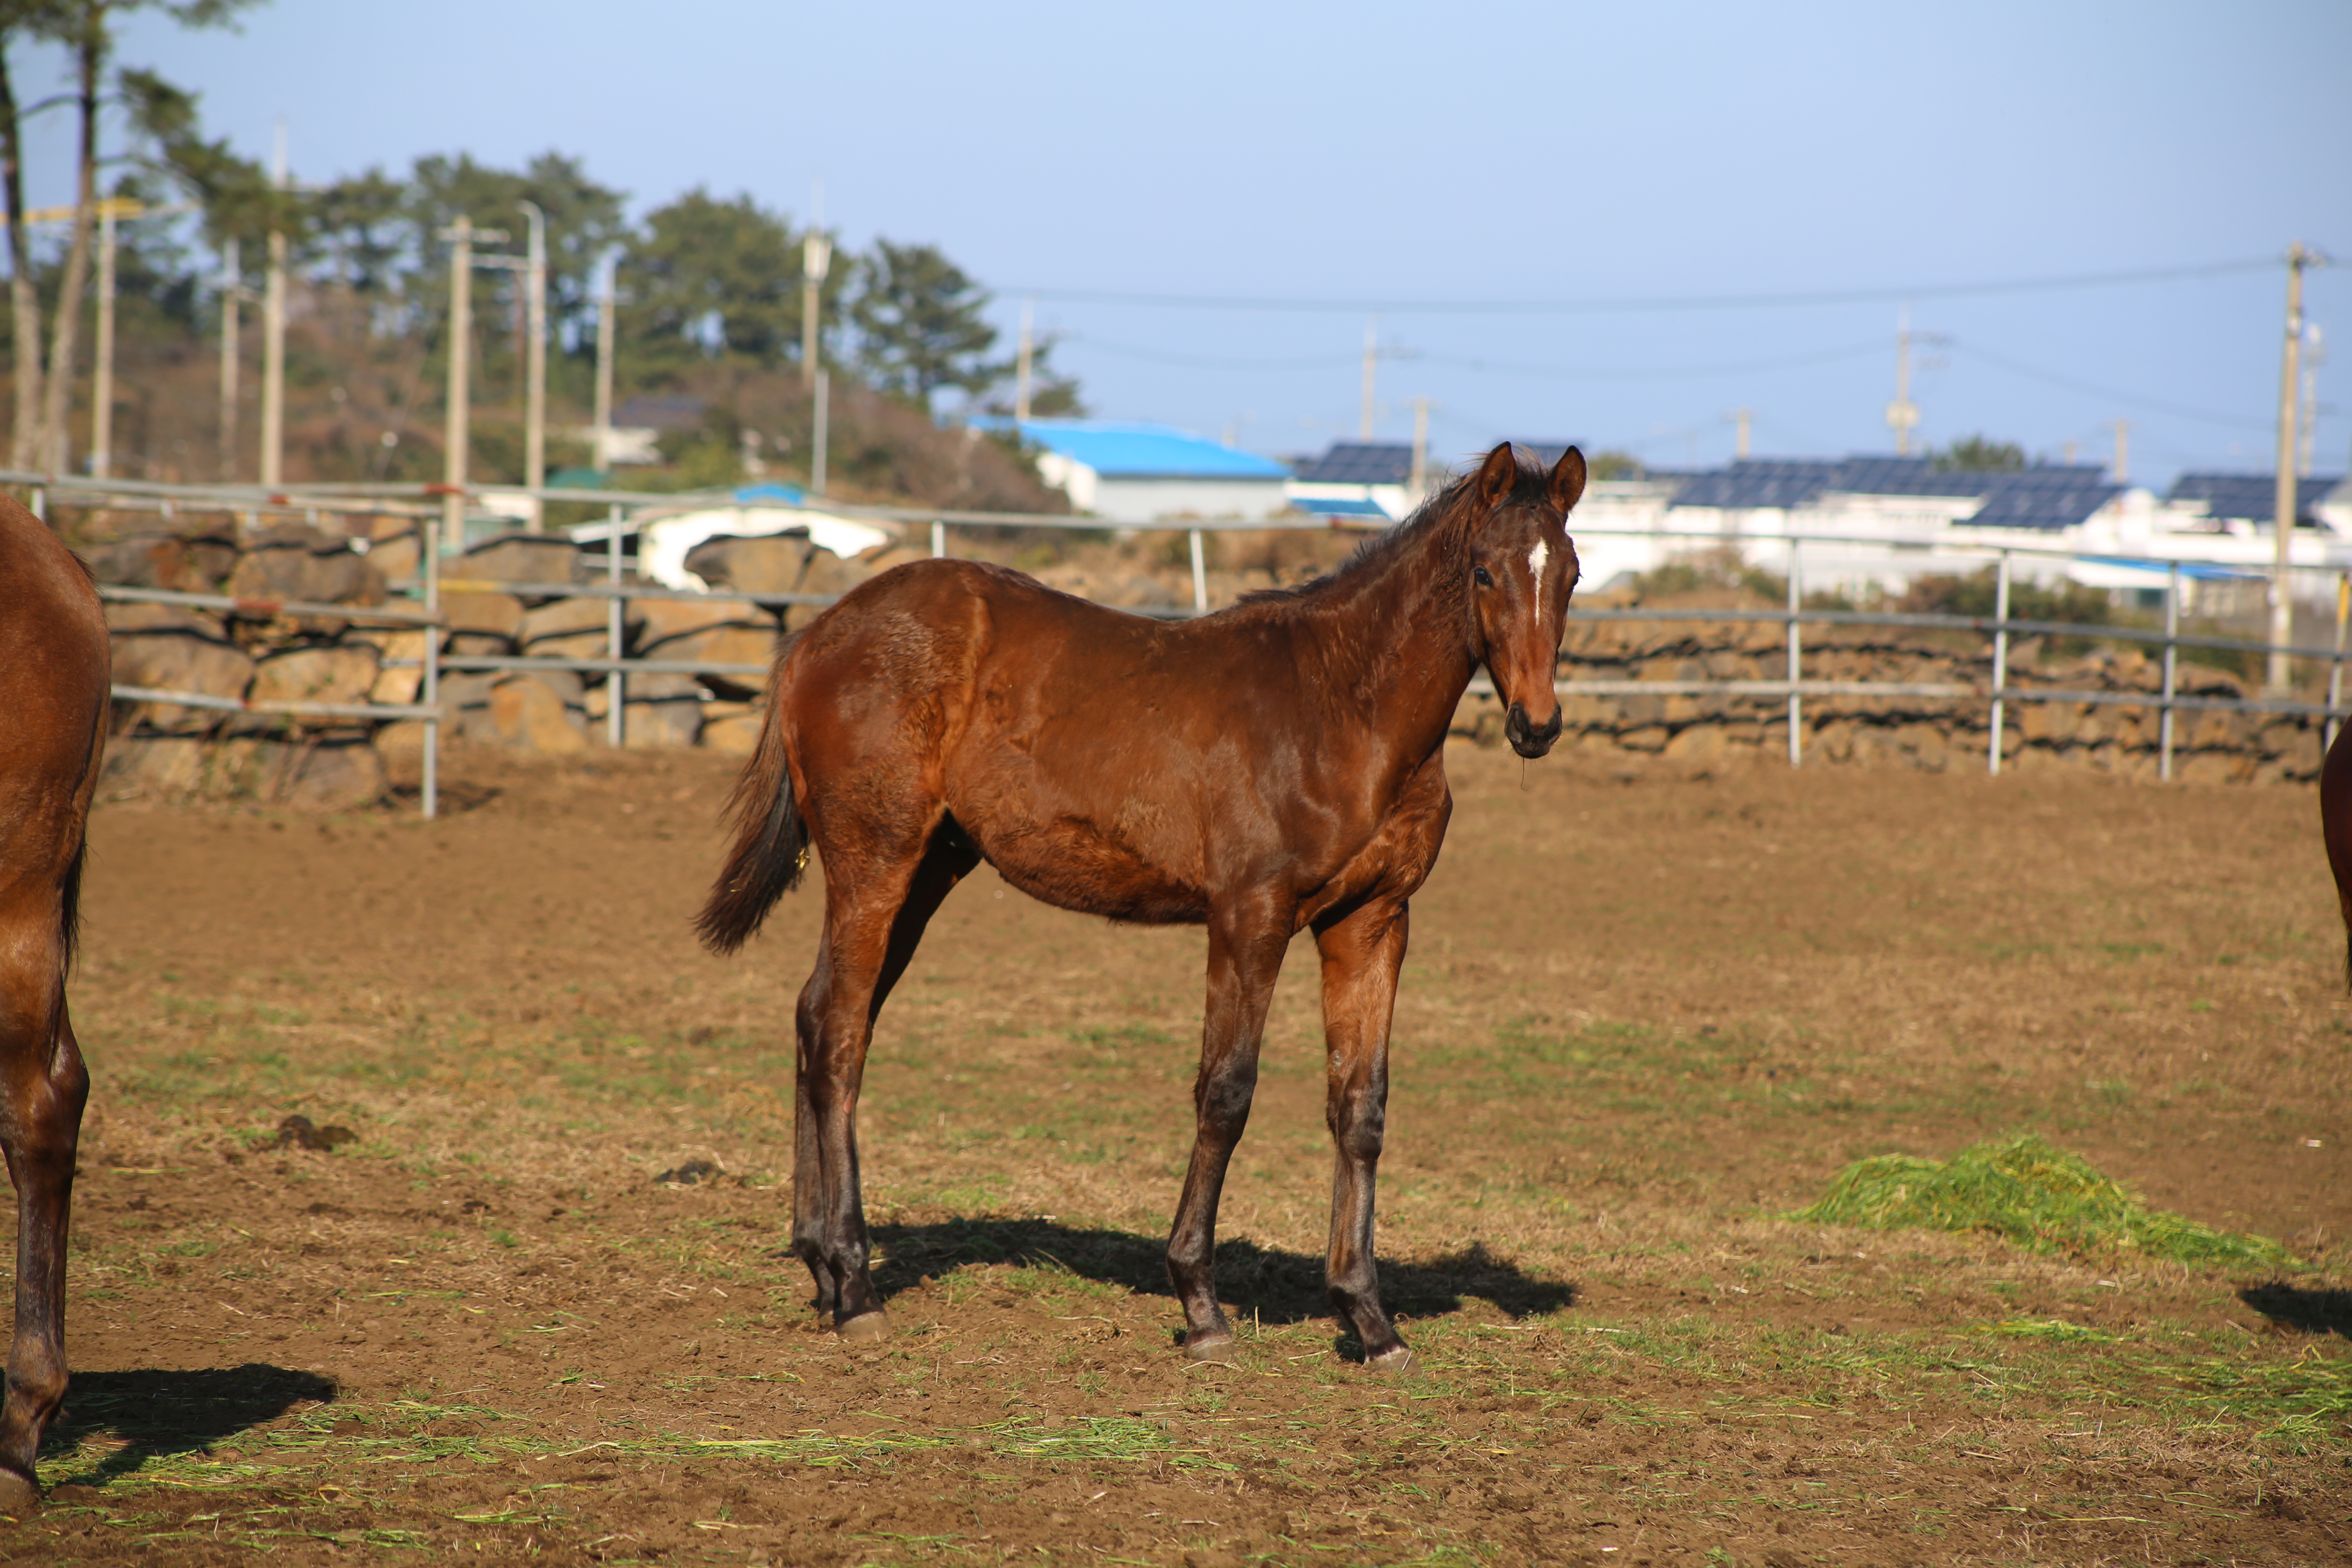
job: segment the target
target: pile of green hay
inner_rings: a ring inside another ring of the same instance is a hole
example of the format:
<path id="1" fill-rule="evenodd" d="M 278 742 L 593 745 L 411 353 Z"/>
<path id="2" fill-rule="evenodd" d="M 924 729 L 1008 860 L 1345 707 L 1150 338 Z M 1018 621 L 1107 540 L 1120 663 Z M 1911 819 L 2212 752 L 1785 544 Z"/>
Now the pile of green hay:
<path id="1" fill-rule="evenodd" d="M 2005 1142 L 1978 1144 L 1943 1162 L 1900 1155 L 1868 1158 L 1847 1167 L 1820 1201 L 1790 1216 L 1798 1220 L 1884 1229 L 1910 1228 L 1990 1232 L 2033 1251 L 2088 1254 L 2124 1251 L 2185 1263 L 2275 1265 L 2287 1261 L 2284 1248 L 2267 1238 L 2217 1230 L 2172 1214 L 2147 1210 L 2131 1193 L 2082 1159 L 2025 1133 Z"/>

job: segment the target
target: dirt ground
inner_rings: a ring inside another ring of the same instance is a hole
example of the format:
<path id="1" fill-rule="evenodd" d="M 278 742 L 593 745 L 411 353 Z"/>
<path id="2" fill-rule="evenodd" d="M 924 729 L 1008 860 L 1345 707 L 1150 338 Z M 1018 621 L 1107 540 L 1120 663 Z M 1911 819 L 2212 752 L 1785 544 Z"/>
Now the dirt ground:
<path id="1" fill-rule="evenodd" d="M 790 1005 L 811 959 L 817 897 L 794 895 L 742 959 L 705 956 L 686 924 L 715 866 L 728 762 L 688 752 L 529 764 L 458 752 L 445 821 L 112 807 L 98 817 L 75 1012 L 96 1079 L 76 1214 L 69 1407 L 45 1456 L 46 1510 L 0 1534 L 0 1559 L 50 1563 L 401 1560 L 418 1552 L 558 1562 L 1601 1564 L 2336 1563 L 2350 1557 L 2352 1010 L 2308 792 L 1763 766 L 1715 777 L 1623 777 L 1463 746 L 1451 841 L 1423 898 L 1399 1009 L 1381 1236 L 1386 1289 L 1423 1365 L 1398 1380 L 1365 1374 L 1320 1301 L 1328 1178 L 1311 947 L 1296 952 L 1276 1001 L 1256 1110 L 1223 1206 L 1222 1276 L 1243 1340 L 1232 1363 L 1185 1362 L 1159 1258 L 1187 1147 L 1203 942 L 1197 931 L 1120 929 L 1034 906 L 982 874 L 951 898 L 880 1027 L 864 1102 L 865 1172 L 895 1338 L 860 1352 L 811 1329 L 805 1273 L 781 1250 L 790 1193 Z M 2242 1278 L 2126 1256 L 2041 1257 L 1986 1237 L 1839 1230 L 1788 1221 L 1846 1161 L 1891 1150 L 1933 1155 L 2024 1129 L 2081 1152 L 2165 1208 L 2286 1241 L 2302 1264 Z M 290 1113 L 357 1135 L 326 1152 L 272 1144 Z"/>

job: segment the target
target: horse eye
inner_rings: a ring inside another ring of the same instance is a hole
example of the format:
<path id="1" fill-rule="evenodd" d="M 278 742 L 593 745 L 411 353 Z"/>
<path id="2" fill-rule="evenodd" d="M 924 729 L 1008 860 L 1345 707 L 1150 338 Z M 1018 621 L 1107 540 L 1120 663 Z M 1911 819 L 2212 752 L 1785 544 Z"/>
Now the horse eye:
<path id="1" fill-rule="evenodd" d="M 1487 569 L 1483 566 L 1475 567 L 1474 576 L 1475 583 L 1480 586 L 1493 586 L 1493 580 Z"/>

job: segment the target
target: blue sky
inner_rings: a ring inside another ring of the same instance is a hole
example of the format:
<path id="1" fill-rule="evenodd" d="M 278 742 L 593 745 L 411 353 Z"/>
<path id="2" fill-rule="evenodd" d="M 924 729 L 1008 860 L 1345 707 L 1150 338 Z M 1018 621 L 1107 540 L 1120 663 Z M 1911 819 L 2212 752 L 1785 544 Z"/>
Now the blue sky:
<path id="1" fill-rule="evenodd" d="M 1759 455 L 1889 450 L 1896 297 L 1765 307 L 1456 311 L 1410 306 L 1835 294 L 2262 260 L 2300 237 L 2347 259 L 2313 276 L 2308 304 L 2337 355 L 2318 379 L 2322 403 L 2352 411 L 2352 7 L 2343 4 L 1532 5 L 806 6 L 679 0 L 665 5 L 276 0 L 231 34 L 184 34 L 152 17 L 130 25 L 121 54 L 202 90 L 207 123 L 258 154 L 283 117 L 298 177 L 315 180 L 459 149 L 499 163 L 561 149 L 646 208 L 698 184 L 806 215 L 814 179 L 845 237 L 935 241 L 995 290 L 1008 329 L 1025 289 L 1102 415 L 1164 420 L 1285 454 L 1354 435 L 1367 304 L 1381 303 L 1381 436 L 1408 437 L 1414 396 L 1432 399 L 1434 448 L 1451 459 L 1503 436 L 1576 439 L 1673 466 L 1728 457 L 1734 407 L 1753 408 Z M 2277 389 L 2284 269 L 2267 267 L 2189 279 L 1915 300 L 1914 327 L 1949 337 L 1914 384 L 1929 441 L 1982 430 L 2046 454 L 2105 455 L 2114 418 L 2132 421 L 2133 479 L 2161 481 L 2181 468 L 2269 468 Z M 2352 418 L 2326 415 L 2315 467 L 2344 471 Z M 1300 302 L 1283 309 L 1174 308 L 1130 301 L 1157 296 Z"/>

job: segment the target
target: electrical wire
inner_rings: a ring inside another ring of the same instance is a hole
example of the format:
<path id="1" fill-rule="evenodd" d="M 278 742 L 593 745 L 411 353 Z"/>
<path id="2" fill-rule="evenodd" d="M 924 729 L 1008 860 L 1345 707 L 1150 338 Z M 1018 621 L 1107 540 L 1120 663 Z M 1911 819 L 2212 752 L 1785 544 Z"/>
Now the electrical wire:
<path id="1" fill-rule="evenodd" d="M 1762 294 L 1500 301 L 1405 300 L 1347 300 L 1160 294 L 1047 287 L 1003 287 L 997 293 L 1055 301 L 1163 309 L 1394 314 L 1606 314 L 1765 309 L 1895 302 L 2207 279 L 2276 268 L 2280 259 L 2267 257 L 2186 266 L 1957 283 Z"/>
<path id="2" fill-rule="evenodd" d="M 1957 340 L 1947 340 L 1947 345 L 2011 374 L 2084 394 L 2135 405 L 2177 417 L 2234 427 L 2266 430 L 2275 427 L 2271 421 L 2185 406 L 2086 382 L 2011 360 L 1977 345 Z"/>

